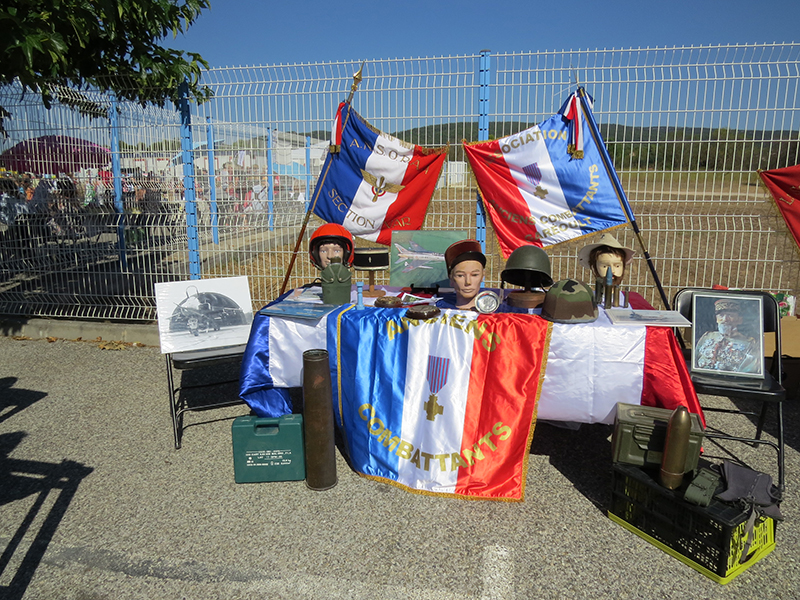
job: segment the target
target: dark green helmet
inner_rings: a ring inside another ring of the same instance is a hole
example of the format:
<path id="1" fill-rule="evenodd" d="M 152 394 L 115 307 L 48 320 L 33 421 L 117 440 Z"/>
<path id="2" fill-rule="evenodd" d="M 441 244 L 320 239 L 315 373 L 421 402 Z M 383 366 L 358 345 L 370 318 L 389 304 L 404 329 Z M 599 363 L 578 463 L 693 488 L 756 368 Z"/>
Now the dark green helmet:
<path id="1" fill-rule="evenodd" d="M 551 286 L 553 282 L 549 257 L 542 248 L 532 245 L 525 245 L 514 250 L 507 260 L 505 268 L 500 275 L 503 282 L 529 289 L 530 288 L 541 288 Z"/>
<path id="2" fill-rule="evenodd" d="M 571 279 L 566 279 L 556 282 L 547 292 L 543 301 L 541 316 L 550 321 L 558 323 L 582 323 L 595 321 L 598 317 L 598 310 L 594 295 L 590 288 L 579 280 Z"/>

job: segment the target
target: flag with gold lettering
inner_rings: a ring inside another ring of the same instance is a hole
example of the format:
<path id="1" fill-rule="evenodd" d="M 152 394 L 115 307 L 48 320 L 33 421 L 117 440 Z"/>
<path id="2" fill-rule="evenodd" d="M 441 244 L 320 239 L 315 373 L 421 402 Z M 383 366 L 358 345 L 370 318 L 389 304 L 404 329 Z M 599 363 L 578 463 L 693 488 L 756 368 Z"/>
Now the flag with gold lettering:
<path id="1" fill-rule="evenodd" d="M 355 236 L 387 245 L 391 243 L 391 232 L 395 230 L 417 230 L 421 228 L 431 198 L 447 154 L 447 147 L 428 148 L 408 143 L 376 129 L 360 116 L 348 102 L 342 102 L 338 109 L 332 132 L 331 147 L 322 168 L 312 199 L 314 213 L 328 222 L 341 224 Z"/>
<path id="2" fill-rule="evenodd" d="M 351 465 L 364 476 L 392 484 L 417 493 L 521 502 L 524 496 L 528 455 L 549 341 L 550 323 L 538 316 L 518 314 L 486 315 L 461 311 L 442 310 L 441 316 L 424 321 L 408 319 L 402 309 L 345 310 L 328 318 L 328 347 L 333 379 L 334 412 L 345 439 Z"/>
<path id="3" fill-rule="evenodd" d="M 541 123 L 518 133 L 491 142 L 462 143 L 505 257 L 521 245 L 549 246 L 626 224 L 632 214 L 593 117 L 591 98 L 575 91 L 555 115 Z"/>
<path id="4" fill-rule="evenodd" d="M 777 206 L 794 240 L 800 249 L 800 165 L 758 172 L 763 182 L 774 198 Z"/>

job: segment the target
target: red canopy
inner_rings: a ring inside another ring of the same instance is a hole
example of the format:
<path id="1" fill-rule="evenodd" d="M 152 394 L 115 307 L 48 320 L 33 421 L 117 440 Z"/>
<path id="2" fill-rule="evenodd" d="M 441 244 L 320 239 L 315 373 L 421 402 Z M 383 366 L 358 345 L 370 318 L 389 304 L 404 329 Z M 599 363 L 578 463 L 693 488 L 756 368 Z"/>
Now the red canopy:
<path id="1" fill-rule="evenodd" d="M 110 162 L 111 156 L 110 150 L 106 148 L 83 139 L 60 135 L 49 135 L 23 141 L 0 154 L 0 163 L 8 169 L 20 172 L 32 172 L 37 175 L 67 173 L 73 173 L 84 168 L 97 168 L 105 166 Z"/>

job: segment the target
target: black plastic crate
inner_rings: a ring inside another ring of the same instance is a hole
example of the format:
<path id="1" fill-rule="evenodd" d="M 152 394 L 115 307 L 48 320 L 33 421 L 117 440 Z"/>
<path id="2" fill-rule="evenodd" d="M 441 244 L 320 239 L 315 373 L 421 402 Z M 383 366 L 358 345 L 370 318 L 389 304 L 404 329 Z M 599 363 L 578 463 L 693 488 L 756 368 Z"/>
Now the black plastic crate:
<path id="1" fill-rule="evenodd" d="M 732 505 L 714 500 L 708 507 L 701 507 L 685 502 L 683 496 L 690 477 L 676 490 L 667 490 L 656 481 L 657 473 L 626 464 L 613 464 L 612 500 L 608 511 L 610 518 L 719 583 L 726 583 L 772 551 L 775 546 L 775 521 L 770 518 L 757 518 L 753 533 L 753 538 L 746 559 L 741 563 L 745 542 L 745 530 L 748 513 Z"/>

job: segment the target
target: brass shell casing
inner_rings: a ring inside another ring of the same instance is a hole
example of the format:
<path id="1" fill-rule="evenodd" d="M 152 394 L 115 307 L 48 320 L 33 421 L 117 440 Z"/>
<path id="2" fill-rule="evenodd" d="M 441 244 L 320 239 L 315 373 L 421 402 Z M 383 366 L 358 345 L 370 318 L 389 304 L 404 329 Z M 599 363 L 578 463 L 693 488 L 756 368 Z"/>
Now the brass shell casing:
<path id="1" fill-rule="evenodd" d="M 668 489 L 676 489 L 682 484 L 691 431 L 691 419 L 686 407 L 680 406 L 674 410 L 669 420 L 662 459 L 660 474 L 660 483 Z"/>
<path id="2" fill-rule="evenodd" d="M 308 488 L 317 491 L 327 490 L 335 486 L 337 482 L 332 395 L 332 385 L 327 350 L 311 349 L 303 353 L 304 438 L 306 469 L 306 484 Z"/>

